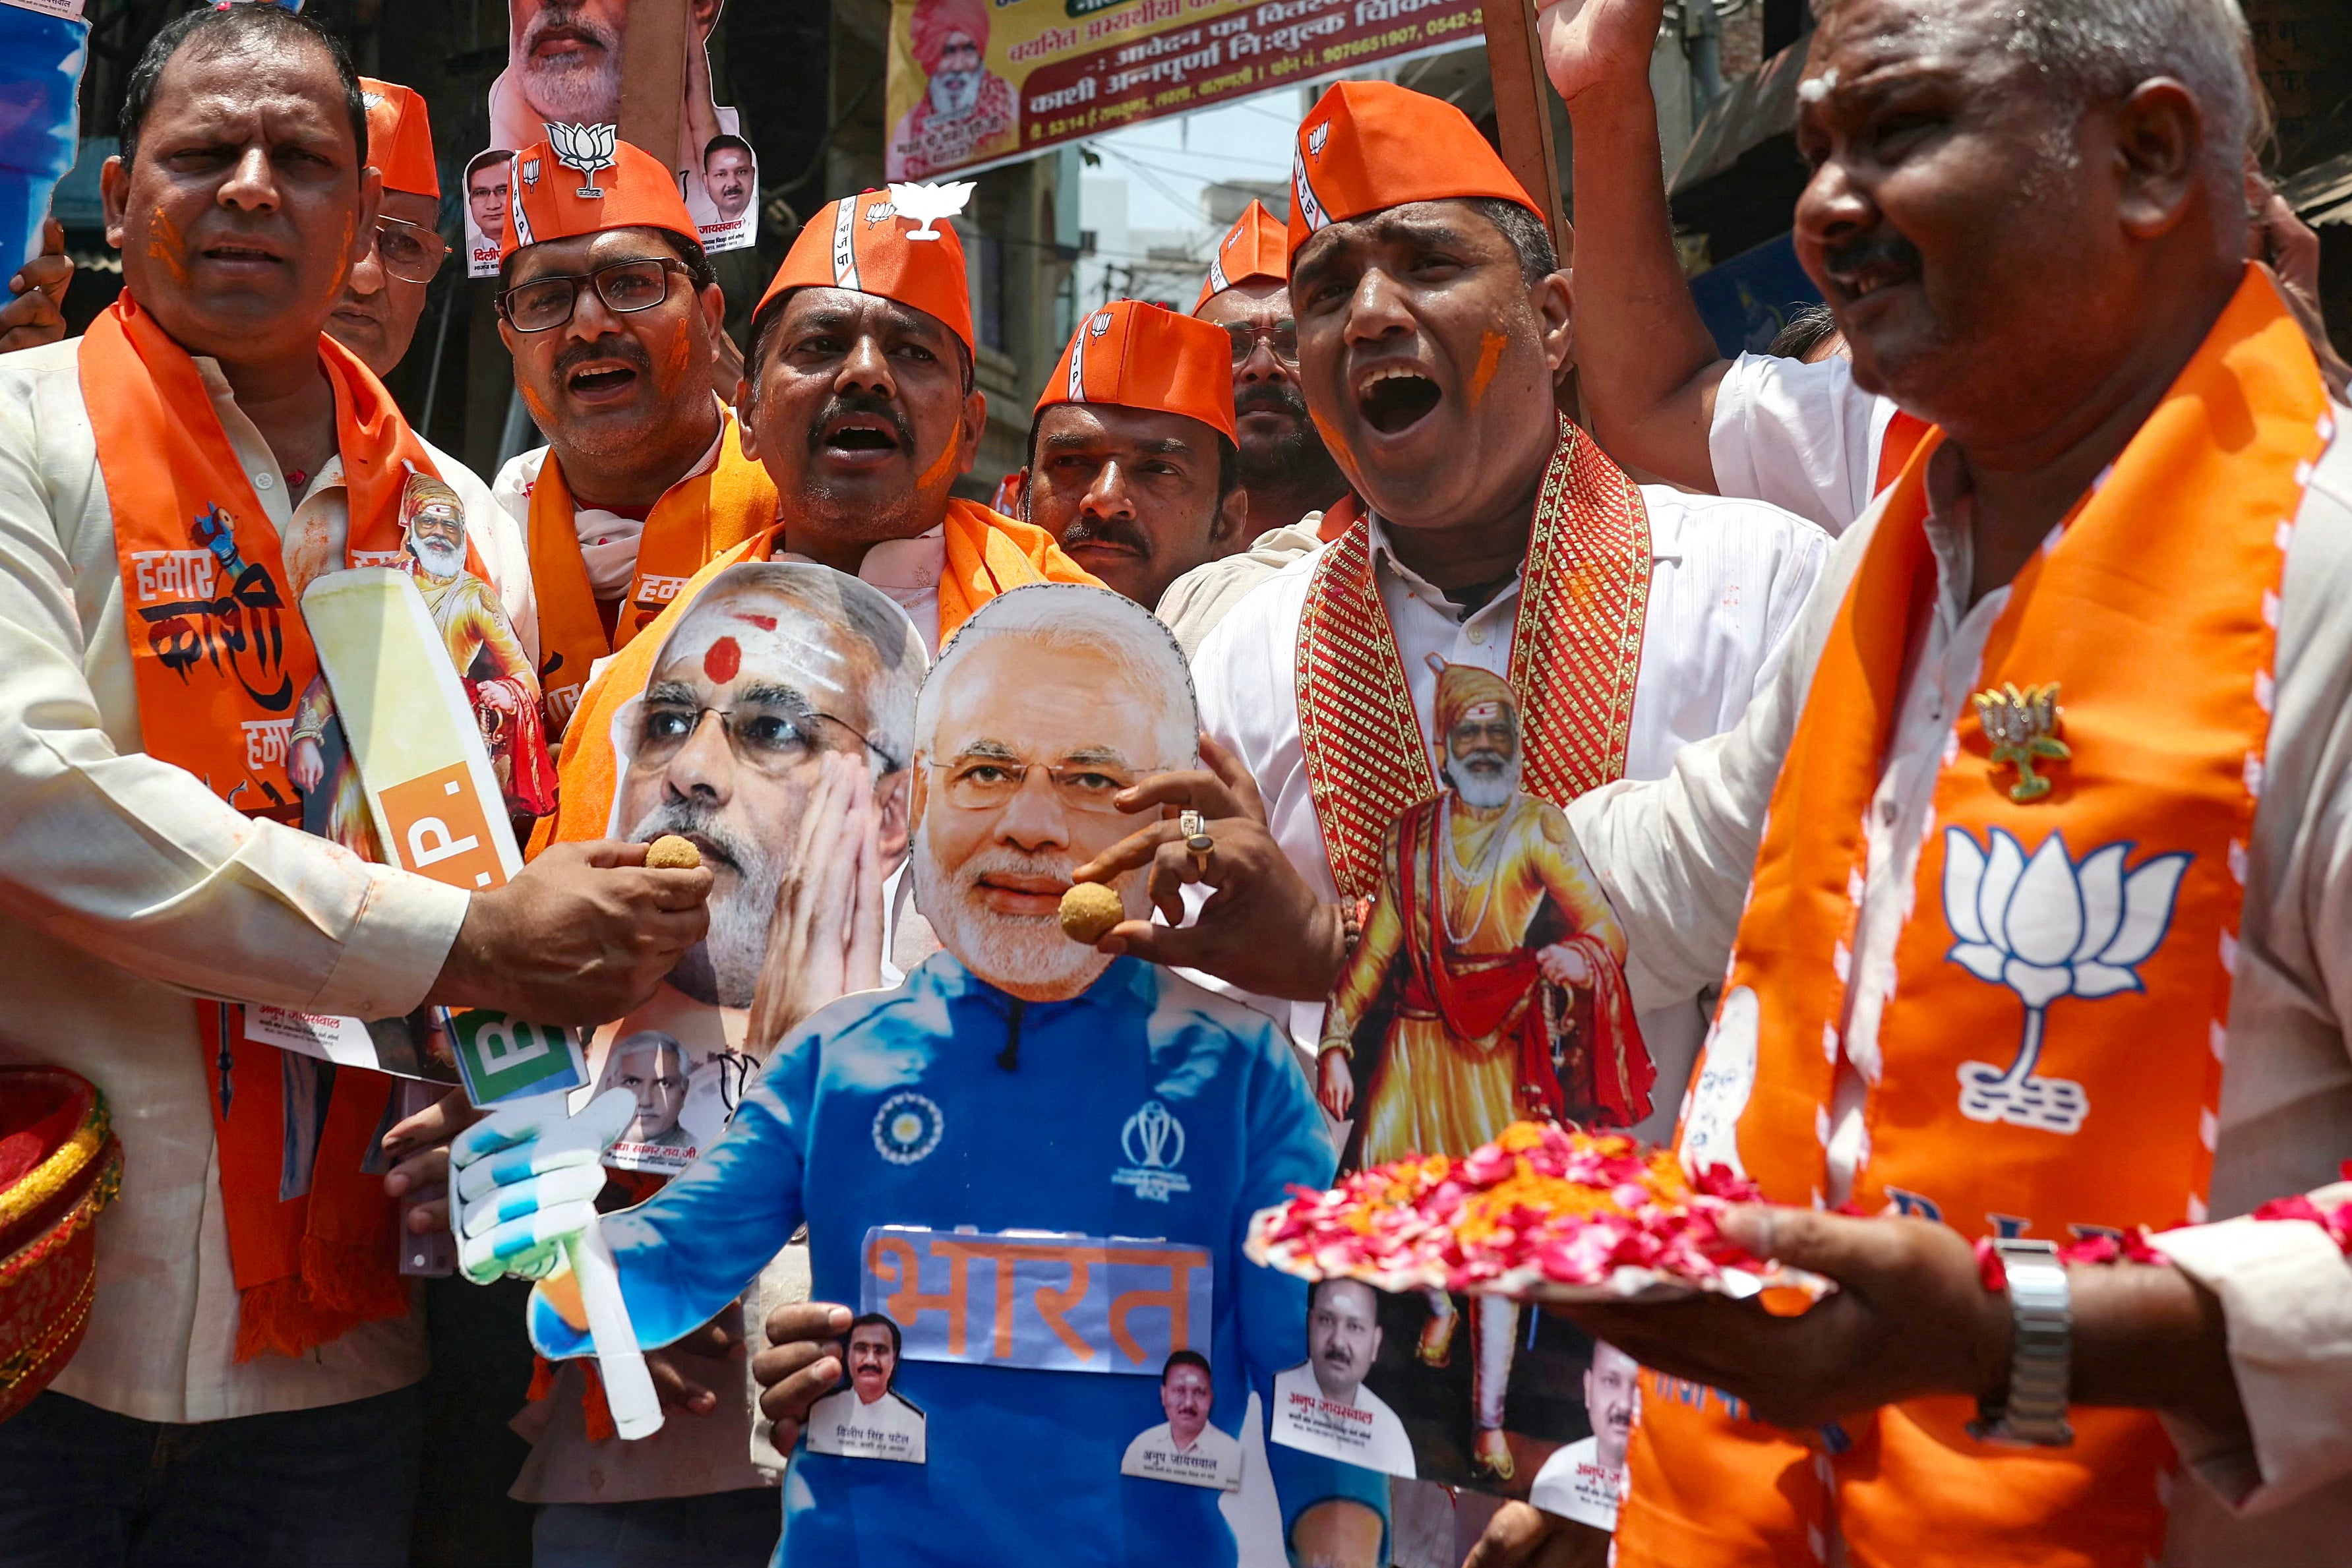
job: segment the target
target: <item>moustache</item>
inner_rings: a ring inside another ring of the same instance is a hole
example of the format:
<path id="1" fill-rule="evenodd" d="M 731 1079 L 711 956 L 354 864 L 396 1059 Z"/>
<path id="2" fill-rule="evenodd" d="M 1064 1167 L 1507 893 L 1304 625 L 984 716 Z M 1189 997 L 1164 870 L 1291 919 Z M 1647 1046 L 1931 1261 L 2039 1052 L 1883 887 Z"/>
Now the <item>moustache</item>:
<path id="1" fill-rule="evenodd" d="M 1131 550 L 1148 561 L 1153 552 L 1149 536 L 1129 520 L 1095 518 L 1082 515 L 1063 531 L 1059 542 L 1066 551 L 1082 544 L 1097 542 Z"/>
<path id="2" fill-rule="evenodd" d="M 1466 753 L 1458 759 L 1461 765 L 1473 770 L 1499 772 L 1508 768 L 1511 761 L 1509 754 L 1497 751 L 1482 749 Z"/>
<path id="3" fill-rule="evenodd" d="M 1307 423 L 1308 416 L 1305 398 L 1297 387 L 1284 382 L 1257 382 L 1236 391 L 1234 397 L 1235 417 L 1253 412 L 1286 413 L 1303 425 Z"/>
<path id="4" fill-rule="evenodd" d="M 617 52 L 621 41 L 612 30 L 586 12 L 584 0 L 548 0 L 546 4 L 527 29 L 523 39 L 522 51 L 527 56 L 553 30 L 562 28 L 584 35 L 608 54 Z"/>
<path id="5" fill-rule="evenodd" d="M 642 372 L 650 374 L 651 361 L 644 347 L 633 338 L 618 333 L 608 333 L 588 342 L 572 342 L 558 352 L 553 363 L 553 373 L 559 380 L 582 363 L 597 359 L 621 360 Z"/>
<path id="6" fill-rule="evenodd" d="M 1882 263 L 1916 269 L 1921 266 L 1920 251 L 1910 241 L 1891 230 L 1874 230 L 1824 251 L 1823 265 L 1832 275 L 1852 273 Z"/>
<path id="7" fill-rule="evenodd" d="M 1068 854 L 1026 853 L 1007 847 L 997 847 L 975 853 L 953 869 L 952 876 L 959 886 L 968 889 L 986 876 L 1005 876 L 1055 880 L 1067 883 L 1077 861 Z M 1050 915 L 1037 918 L 1051 921 L 1058 917 Z"/>
<path id="8" fill-rule="evenodd" d="M 715 823 L 716 808 L 697 801 L 670 799 L 657 805 L 637 826 L 632 837 L 637 842 L 649 843 L 667 833 L 697 838 L 707 860 L 715 858 L 740 875 L 753 858 L 753 852 L 733 835 Z"/>
<path id="9" fill-rule="evenodd" d="M 914 442 L 911 423 L 903 409 L 893 400 L 877 394 L 854 392 L 837 394 L 825 404 L 810 424 L 806 441 L 812 453 L 822 445 L 824 429 L 835 419 L 856 414 L 870 415 L 888 421 L 903 450 L 911 451 Z"/>

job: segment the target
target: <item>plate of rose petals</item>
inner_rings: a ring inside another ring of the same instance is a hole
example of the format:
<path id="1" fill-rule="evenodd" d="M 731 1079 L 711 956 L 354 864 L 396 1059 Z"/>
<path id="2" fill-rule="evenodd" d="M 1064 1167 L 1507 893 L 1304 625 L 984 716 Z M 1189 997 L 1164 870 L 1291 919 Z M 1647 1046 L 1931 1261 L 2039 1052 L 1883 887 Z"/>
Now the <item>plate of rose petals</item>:
<path id="1" fill-rule="evenodd" d="M 1718 1219 L 1733 1205 L 1762 1201 L 1756 1185 L 1720 1164 L 1693 1178 L 1669 1149 L 1645 1147 L 1629 1136 L 1522 1121 L 1470 1156 L 1407 1158 L 1358 1172 L 1327 1193 L 1294 1187 L 1291 1199 L 1254 1215 L 1244 1248 L 1254 1261 L 1309 1280 L 1353 1278 L 1391 1293 L 1427 1289 L 1555 1302 L 1670 1300 L 1709 1291 L 1740 1299 L 1774 1287 L 1794 1287 L 1818 1297 L 1827 1282 L 1754 1257 L 1722 1234 Z"/>

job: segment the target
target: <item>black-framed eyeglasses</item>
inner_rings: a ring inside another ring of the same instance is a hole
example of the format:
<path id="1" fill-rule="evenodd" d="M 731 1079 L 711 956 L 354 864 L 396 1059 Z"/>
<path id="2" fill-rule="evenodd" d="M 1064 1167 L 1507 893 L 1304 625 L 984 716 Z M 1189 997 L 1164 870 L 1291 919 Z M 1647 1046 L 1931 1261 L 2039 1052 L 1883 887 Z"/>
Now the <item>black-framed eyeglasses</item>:
<path id="1" fill-rule="evenodd" d="M 1239 323 L 1227 324 L 1224 329 L 1232 342 L 1232 363 L 1237 368 L 1250 357 L 1258 342 L 1264 342 L 1274 357 L 1282 363 L 1295 367 L 1298 363 L 1298 342 L 1297 324 L 1295 319 L 1284 318 L 1266 327 L 1255 327 Z"/>
<path id="2" fill-rule="evenodd" d="M 430 283 L 446 259 L 450 247 L 441 235 L 435 229 L 389 216 L 379 216 L 374 237 L 374 248 L 386 273 L 398 279 L 422 285 Z"/>
<path id="3" fill-rule="evenodd" d="M 517 331 L 535 332 L 561 327 L 572 319 L 582 287 L 592 285 L 605 308 L 616 313 L 631 313 L 655 308 L 667 298 L 669 274 L 688 275 L 686 264 L 673 258 L 648 258 L 613 263 L 586 275 L 562 275 L 536 279 L 507 289 L 497 300 L 499 312 Z"/>
<path id="4" fill-rule="evenodd" d="M 942 787 L 950 804 L 961 809 L 988 810 L 1004 807 L 1024 788 L 1032 772 L 1043 772 L 1058 801 L 1068 810 L 1093 815 L 1120 815 L 1113 798 L 1151 774 L 1103 764 L 1059 765 L 1020 762 L 994 756 L 968 756 L 944 762 L 925 760 L 927 766 L 947 774 Z"/>
<path id="5" fill-rule="evenodd" d="M 751 700 L 730 708 L 647 703 L 639 714 L 633 762 L 654 767 L 667 766 L 700 728 L 705 716 L 716 717 L 737 761 L 767 771 L 782 771 L 798 765 L 821 749 L 817 722 L 835 726 L 893 770 L 898 765 L 888 754 L 845 720 L 805 707 Z"/>

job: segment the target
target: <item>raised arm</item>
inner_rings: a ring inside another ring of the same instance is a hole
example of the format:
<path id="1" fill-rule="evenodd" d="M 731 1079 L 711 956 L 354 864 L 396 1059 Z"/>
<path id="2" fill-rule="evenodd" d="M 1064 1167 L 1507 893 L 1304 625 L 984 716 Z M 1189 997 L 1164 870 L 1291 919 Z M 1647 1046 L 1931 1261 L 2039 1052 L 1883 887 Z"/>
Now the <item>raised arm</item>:
<path id="1" fill-rule="evenodd" d="M 1675 251 L 1648 68 L 1664 0 L 1557 0 L 1539 13 L 1539 32 L 1548 75 L 1565 100 L 1573 130 L 1572 185 L 1577 229 L 1573 259 L 1577 363 L 1594 435 L 1614 457 L 1685 487 L 1709 491 L 1717 489 L 1708 443 L 1717 388 L 1727 367 L 1694 303 Z"/>

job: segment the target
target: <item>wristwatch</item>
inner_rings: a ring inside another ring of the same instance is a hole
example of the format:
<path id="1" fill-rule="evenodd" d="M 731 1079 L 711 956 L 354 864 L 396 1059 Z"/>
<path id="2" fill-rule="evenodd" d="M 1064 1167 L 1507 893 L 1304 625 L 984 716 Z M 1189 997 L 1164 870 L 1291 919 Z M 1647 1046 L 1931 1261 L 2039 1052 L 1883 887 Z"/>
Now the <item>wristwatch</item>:
<path id="1" fill-rule="evenodd" d="M 2011 1376 L 2004 1397 L 1980 1396 L 1978 1420 L 1969 1425 L 1969 1435 L 1978 1441 L 2005 1446 L 2066 1447 L 2074 1437 L 2066 1418 L 2070 1383 L 2072 1318 L 2067 1273 L 2052 1241 L 2011 1237 L 1993 1239 L 1992 1247 L 2004 1267 L 2014 1326 Z"/>

